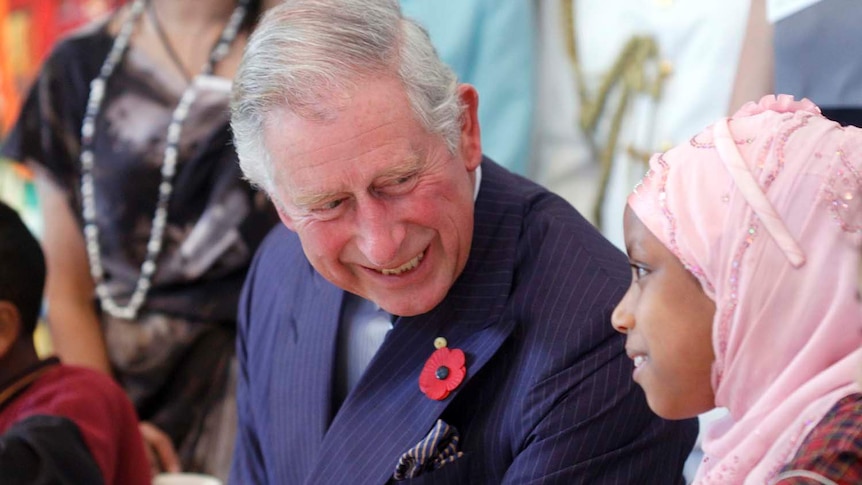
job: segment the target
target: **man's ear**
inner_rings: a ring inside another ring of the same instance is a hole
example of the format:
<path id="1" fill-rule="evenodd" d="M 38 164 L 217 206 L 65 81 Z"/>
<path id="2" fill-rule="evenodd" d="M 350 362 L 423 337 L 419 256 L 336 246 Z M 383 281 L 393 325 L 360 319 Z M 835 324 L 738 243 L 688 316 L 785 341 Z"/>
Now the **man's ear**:
<path id="1" fill-rule="evenodd" d="M 472 85 L 466 84 L 460 84 L 458 87 L 458 96 L 464 108 L 461 118 L 461 127 L 459 149 L 461 157 L 464 159 L 465 165 L 470 172 L 474 171 L 479 165 L 482 159 L 482 154 L 480 128 L 478 118 L 478 110 L 479 100 L 477 91 Z"/>
<path id="2" fill-rule="evenodd" d="M 6 355 L 19 339 L 22 329 L 22 323 L 20 313 L 15 305 L 8 301 L 4 300 L 0 300 L 0 358 Z"/>

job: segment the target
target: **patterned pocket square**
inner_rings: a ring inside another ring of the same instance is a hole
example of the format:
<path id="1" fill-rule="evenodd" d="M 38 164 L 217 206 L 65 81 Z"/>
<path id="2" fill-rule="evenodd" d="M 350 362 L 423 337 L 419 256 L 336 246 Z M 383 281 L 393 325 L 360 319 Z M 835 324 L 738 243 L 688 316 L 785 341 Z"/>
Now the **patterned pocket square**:
<path id="1" fill-rule="evenodd" d="M 463 452 L 458 450 L 459 434 L 456 428 L 438 419 L 428 435 L 401 456 L 392 478 L 397 481 L 415 478 L 426 472 L 437 470 L 445 465 L 454 461 L 463 456 Z"/>

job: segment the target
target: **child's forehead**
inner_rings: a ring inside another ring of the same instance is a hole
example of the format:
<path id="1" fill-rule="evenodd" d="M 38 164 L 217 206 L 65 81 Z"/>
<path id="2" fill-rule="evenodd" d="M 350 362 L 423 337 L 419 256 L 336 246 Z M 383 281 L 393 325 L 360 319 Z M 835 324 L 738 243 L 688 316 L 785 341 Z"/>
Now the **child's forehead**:
<path id="1" fill-rule="evenodd" d="M 642 232 L 644 228 L 643 224 L 632 209 L 631 207 L 627 205 L 624 210 L 623 219 L 623 225 L 625 248 L 629 254 L 640 249 L 642 236 Z"/>

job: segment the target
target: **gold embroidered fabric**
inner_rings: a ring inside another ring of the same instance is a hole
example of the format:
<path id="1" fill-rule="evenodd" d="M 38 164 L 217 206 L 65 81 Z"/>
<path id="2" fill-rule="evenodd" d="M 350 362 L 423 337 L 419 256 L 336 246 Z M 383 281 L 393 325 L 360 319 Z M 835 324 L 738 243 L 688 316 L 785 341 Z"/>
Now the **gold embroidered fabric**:
<path id="1" fill-rule="evenodd" d="M 598 154 L 600 169 L 599 185 L 592 215 L 596 225 L 601 229 L 602 211 L 607 191 L 613 160 L 618 148 L 620 131 L 625 115 L 634 96 L 644 93 L 657 102 L 660 98 L 665 79 L 673 72 L 670 64 L 660 60 L 659 46 L 653 36 L 635 35 L 625 44 L 611 67 L 604 75 L 596 91 L 590 92 L 584 78 L 583 68 L 579 60 L 576 24 L 577 0 L 561 0 L 562 15 L 567 53 L 572 66 L 581 113 L 576 123 L 585 135 L 593 152 Z M 647 163 L 651 153 L 628 145 L 626 153 Z M 602 135 L 597 128 L 602 117 L 610 117 L 609 128 L 606 135 Z M 615 105 L 611 107 L 609 99 L 613 90 L 619 91 L 614 99 Z"/>

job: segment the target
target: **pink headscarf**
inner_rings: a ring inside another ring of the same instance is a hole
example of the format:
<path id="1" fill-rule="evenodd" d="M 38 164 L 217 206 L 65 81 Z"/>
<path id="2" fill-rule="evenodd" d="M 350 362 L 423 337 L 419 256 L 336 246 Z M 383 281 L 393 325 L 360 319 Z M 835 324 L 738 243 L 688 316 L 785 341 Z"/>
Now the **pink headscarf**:
<path id="1" fill-rule="evenodd" d="M 637 216 L 686 266 L 698 278 L 708 296 L 717 303 L 712 332 L 715 357 L 711 380 L 718 407 L 727 407 L 730 414 L 710 427 L 702 443 L 705 453 L 695 484 L 766 483 L 795 453 L 801 441 L 839 399 L 860 389 L 853 382 L 862 354 L 862 306 L 856 298 L 862 224 L 862 128 L 844 128 L 820 115 L 820 110 L 808 100 L 796 101 L 790 96 L 766 96 L 758 104 L 750 103 L 729 119 L 721 119 L 686 144 L 652 157 L 648 174 L 627 201 Z"/>

